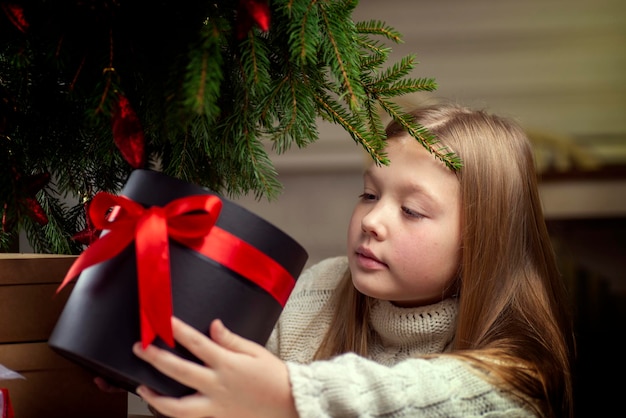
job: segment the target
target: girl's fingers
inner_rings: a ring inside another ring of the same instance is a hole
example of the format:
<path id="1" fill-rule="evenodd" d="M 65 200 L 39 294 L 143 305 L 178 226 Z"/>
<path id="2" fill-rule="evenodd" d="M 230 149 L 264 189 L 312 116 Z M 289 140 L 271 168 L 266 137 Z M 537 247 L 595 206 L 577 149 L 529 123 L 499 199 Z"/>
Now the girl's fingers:
<path id="1" fill-rule="evenodd" d="M 254 355 L 256 354 L 261 346 L 255 342 L 251 341 L 232 332 L 224 326 L 221 320 L 215 320 L 211 323 L 210 330 L 211 338 L 220 346 L 230 351 L 243 354 Z"/>
<path id="2" fill-rule="evenodd" d="M 157 370 L 187 386 L 198 390 L 209 382 L 214 381 L 214 373 L 210 368 L 192 361 L 184 359 L 173 353 L 155 346 L 151 345 L 143 349 L 140 343 L 133 344 L 133 353 L 143 360 L 153 365 Z"/>
<path id="3" fill-rule="evenodd" d="M 220 352 L 220 347 L 207 336 L 191 326 L 176 317 L 172 317 L 172 327 L 175 340 L 182 345 L 194 355 L 208 366 L 212 366 L 211 365 Z"/>
<path id="4" fill-rule="evenodd" d="M 210 332 L 214 340 L 177 318 L 172 317 L 172 327 L 175 340 L 204 364 L 199 364 L 193 361 L 182 358 L 176 354 L 164 349 L 151 345 L 143 349 L 140 342 L 133 345 L 133 351 L 138 357 L 154 366 L 159 371 L 185 385 L 201 392 L 213 386 L 217 379 L 216 370 L 222 364 L 229 352 L 248 354 L 254 357 L 260 346 L 231 332 L 218 319 L 212 322 Z"/>

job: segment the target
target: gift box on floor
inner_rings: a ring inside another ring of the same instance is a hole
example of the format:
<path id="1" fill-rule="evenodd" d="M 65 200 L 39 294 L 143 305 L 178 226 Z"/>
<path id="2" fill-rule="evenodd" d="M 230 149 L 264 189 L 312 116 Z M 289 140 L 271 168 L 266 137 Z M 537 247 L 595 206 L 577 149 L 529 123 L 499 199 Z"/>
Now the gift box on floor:
<path id="1" fill-rule="evenodd" d="M 139 384 L 145 384 L 162 394 L 181 397 L 194 391 L 167 377 L 132 354 L 131 346 L 139 340 L 149 343 L 155 335 L 154 344 L 193 361 L 199 361 L 181 346 L 172 344 L 169 318 L 173 314 L 207 335 L 212 319 L 219 318 L 234 332 L 258 343 L 265 344 L 308 257 L 306 251 L 292 238 L 276 227 L 240 206 L 204 188 L 149 170 L 134 170 L 118 196 L 98 194 L 90 206 L 93 222 L 101 225 L 104 232 L 81 256 L 72 268 L 81 273 L 49 340 L 50 348 L 107 379 L 113 384 L 133 392 Z"/>
<path id="2" fill-rule="evenodd" d="M 47 342 L 72 288 L 72 284 L 57 294 L 57 290 L 66 273 L 77 257 L 64 255 L 9 253 L 0 253 L 0 364 L 22 375 L 24 379 L 0 380 L 0 387 L 7 388 L 16 418 L 61 418 L 101 418 L 127 417 L 127 393 L 112 394 L 101 391 L 93 382 L 94 375 L 72 362 L 65 359 L 50 349 Z"/>

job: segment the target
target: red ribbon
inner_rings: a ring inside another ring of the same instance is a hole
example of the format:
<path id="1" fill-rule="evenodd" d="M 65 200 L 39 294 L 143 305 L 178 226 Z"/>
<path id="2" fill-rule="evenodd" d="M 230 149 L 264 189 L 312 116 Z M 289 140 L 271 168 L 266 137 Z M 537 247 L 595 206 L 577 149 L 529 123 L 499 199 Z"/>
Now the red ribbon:
<path id="1" fill-rule="evenodd" d="M 162 207 L 156 206 L 146 208 L 126 197 L 101 192 L 94 197 L 89 207 L 89 214 L 95 228 L 108 231 L 90 245 L 71 266 L 57 292 L 86 268 L 116 256 L 134 240 L 136 251 L 142 345 L 146 348 L 157 335 L 171 347 L 175 346 L 171 325 L 172 307 L 169 246 L 169 237 L 219 263 L 253 282 L 272 295 L 283 307 L 295 284 L 295 279 L 277 262 L 251 245 L 215 225 L 222 207 L 222 201 L 215 195 L 194 195 L 175 200 Z"/>
<path id="2" fill-rule="evenodd" d="M 0 418 L 14 418 L 14 412 L 10 397 L 9 396 L 9 389 L 5 388 L 0 388 Z"/>

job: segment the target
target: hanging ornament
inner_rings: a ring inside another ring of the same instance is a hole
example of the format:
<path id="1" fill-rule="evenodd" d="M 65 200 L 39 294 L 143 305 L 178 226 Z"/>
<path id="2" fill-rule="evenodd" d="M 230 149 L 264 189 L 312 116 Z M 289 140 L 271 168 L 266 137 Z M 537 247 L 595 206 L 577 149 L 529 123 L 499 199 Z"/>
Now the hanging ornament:
<path id="1" fill-rule="evenodd" d="M 12 171 L 14 172 L 15 207 L 18 217 L 23 212 L 33 220 L 40 225 L 46 225 L 49 220 L 43 208 L 36 198 L 36 194 L 47 185 L 50 179 L 50 174 L 46 172 L 34 175 L 24 176 L 13 167 Z M 3 208 L 2 226 L 3 232 L 10 232 L 16 220 L 8 215 L 10 208 L 8 202 L 5 202 Z"/>
<path id="2" fill-rule="evenodd" d="M 144 132 L 138 117 L 127 98 L 120 93 L 113 112 L 112 121 L 112 129 L 114 142 L 117 147 L 126 161 L 135 169 L 144 167 L 145 161 L 145 141 Z"/>
<path id="3" fill-rule="evenodd" d="M 91 203 L 91 200 L 86 200 L 83 206 L 85 214 L 86 223 L 86 227 L 72 236 L 72 239 L 88 247 L 91 244 L 99 237 L 102 230 L 95 227 L 89 215 L 89 207 Z"/>
<path id="4" fill-rule="evenodd" d="M 270 8 L 267 0 L 240 0 L 238 5 L 237 16 L 237 38 L 242 40 L 255 24 L 263 31 L 268 31 L 270 26 Z"/>
<path id="5" fill-rule="evenodd" d="M 24 11 L 22 7 L 18 5 L 6 3 L 2 2 L 1 6 L 4 12 L 7 17 L 15 27 L 23 33 L 25 33 L 29 26 L 28 22 L 24 16 Z"/>
<path id="6" fill-rule="evenodd" d="M 10 233 L 13 229 L 15 222 L 9 217 L 8 213 L 9 207 L 8 202 L 5 202 L 3 206 L 2 225 L 2 231 L 5 233 Z"/>
<path id="7" fill-rule="evenodd" d="M 50 179 L 50 174 L 47 172 L 23 177 L 17 174 L 16 180 L 18 184 L 18 190 L 22 190 L 22 194 L 18 194 L 18 205 L 19 205 L 26 209 L 27 215 L 36 222 L 41 225 L 44 225 L 48 223 L 48 217 L 40 204 L 36 198 L 36 194 L 48 184 Z"/>

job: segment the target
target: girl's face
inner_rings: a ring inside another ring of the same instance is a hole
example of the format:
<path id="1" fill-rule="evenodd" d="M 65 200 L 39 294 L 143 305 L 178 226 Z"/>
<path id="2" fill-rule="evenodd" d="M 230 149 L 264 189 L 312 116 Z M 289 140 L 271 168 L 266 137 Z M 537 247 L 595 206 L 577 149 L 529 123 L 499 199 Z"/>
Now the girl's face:
<path id="1" fill-rule="evenodd" d="M 446 297 L 446 288 L 458 273 L 460 261 L 461 231 L 460 200 L 460 185 L 454 173 L 432 155 L 416 140 L 408 135 L 389 139 L 385 149 L 390 162 L 388 166 L 378 166 L 374 164 L 364 173 L 364 190 L 354 209 L 348 231 L 348 255 L 353 284 L 362 293 L 375 298 L 392 301 L 399 306 L 410 307 L 434 303 Z"/>

